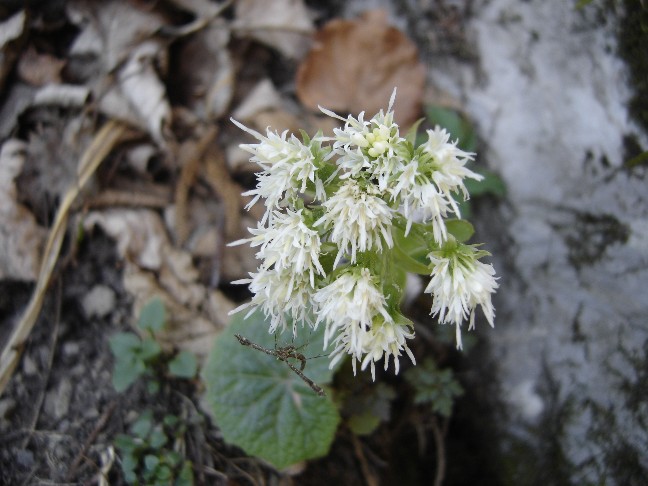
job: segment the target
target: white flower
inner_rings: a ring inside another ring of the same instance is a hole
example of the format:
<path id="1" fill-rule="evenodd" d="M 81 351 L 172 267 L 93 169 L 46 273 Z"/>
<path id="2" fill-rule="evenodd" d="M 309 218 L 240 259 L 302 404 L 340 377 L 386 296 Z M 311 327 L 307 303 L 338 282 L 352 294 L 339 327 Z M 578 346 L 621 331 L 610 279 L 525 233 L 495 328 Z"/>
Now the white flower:
<path id="1" fill-rule="evenodd" d="M 250 302 L 244 304 L 231 311 L 230 315 L 248 308 L 252 309 L 246 314 L 246 318 L 258 308 L 262 310 L 266 318 L 270 320 L 269 332 L 274 333 L 280 326 L 282 333 L 287 327 L 286 315 L 290 316 L 293 321 L 292 326 L 293 334 L 296 335 L 297 324 L 305 322 L 312 326 L 314 325 L 309 316 L 309 312 L 313 291 L 307 275 L 295 274 L 289 270 L 269 270 L 262 267 L 255 273 L 250 273 L 250 278 L 234 281 L 233 284 L 249 284 L 250 291 L 254 294 Z"/>
<path id="2" fill-rule="evenodd" d="M 340 160 L 341 166 L 351 169 L 352 175 L 356 175 L 362 168 L 377 179 L 380 190 L 385 191 L 389 179 L 402 167 L 402 159 L 397 154 L 399 148 L 406 140 L 399 135 L 399 128 L 393 119 L 393 106 L 397 89 L 393 90 L 386 113 L 381 110 L 370 121 L 364 121 L 364 112 L 362 112 L 357 120 L 351 116 L 345 119 L 331 111 L 319 107 L 324 113 L 345 122 L 344 129 L 334 129 L 335 139 L 333 150 L 341 156 Z"/>
<path id="3" fill-rule="evenodd" d="M 476 307 L 480 305 L 490 325 L 494 327 L 494 309 L 491 299 L 492 295 L 499 286 L 496 281 L 495 271 L 491 264 L 485 264 L 477 260 L 475 253 L 471 248 L 463 246 L 465 252 L 458 248 L 449 255 L 444 255 L 444 250 L 433 252 L 428 255 L 433 267 L 430 282 L 424 291 L 431 294 L 433 298 L 432 315 L 437 316 L 441 324 L 452 323 L 456 324 L 456 334 L 457 348 L 462 349 L 461 331 L 460 327 L 464 319 L 470 318 L 469 330 L 474 329 L 474 318 Z"/>
<path id="4" fill-rule="evenodd" d="M 385 359 L 384 370 L 388 368 L 390 356 L 394 357 L 395 373 L 399 373 L 399 357 L 404 349 L 412 363 L 416 363 L 414 356 L 406 343 L 406 339 L 412 339 L 414 335 L 407 326 L 396 324 L 391 318 L 386 321 L 382 315 L 374 318 L 372 326 L 368 328 L 356 328 L 349 326 L 342 328 L 333 342 L 334 349 L 330 354 L 331 361 L 330 365 L 331 369 L 345 355 L 351 355 L 354 375 L 357 371 L 357 362 L 361 362 L 362 371 L 371 363 L 372 378 L 375 382 L 375 363 L 384 357 Z"/>
<path id="5" fill-rule="evenodd" d="M 326 275 L 319 261 L 320 243 L 320 238 L 318 233 L 307 226 L 303 219 L 303 209 L 295 211 L 286 208 L 286 213 L 275 212 L 270 225 L 266 228 L 259 223 L 257 228 L 247 228 L 254 236 L 250 238 L 238 240 L 229 244 L 231 246 L 247 243 L 252 247 L 261 246 L 260 251 L 256 254 L 257 258 L 263 260 L 262 267 L 269 268 L 273 265 L 276 270 L 289 270 L 294 275 L 308 275 L 311 287 L 315 287 L 314 274 Z"/>
<path id="6" fill-rule="evenodd" d="M 407 218 L 406 236 L 409 232 L 412 224 L 416 219 L 426 223 L 432 221 L 433 234 L 435 242 L 442 243 L 447 239 L 447 234 L 444 220 L 447 216 L 450 205 L 448 199 L 427 176 L 419 170 L 419 160 L 415 157 L 408 164 L 404 166 L 403 171 L 398 178 L 398 183 L 390 189 L 393 200 L 398 200 L 403 209 L 403 215 Z"/>
<path id="7" fill-rule="evenodd" d="M 389 363 L 390 356 L 393 356 L 395 368 L 395 374 L 399 373 L 399 357 L 404 349 L 414 365 L 416 361 L 405 340 L 410 339 L 414 337 L 414 333 L 410 331 L 407 326 L 397 324 L 392 320 L 379 323 L 377 319 L 371 328 L 367 330 L 363 338 L 364 351 L 366 355 L 362 361 L 362 371 L 366 368 L 368 364 L 371 364 L 372 379 L 375 381 L 375 363 L 384 357 L 385 361 L 383 369 L 387 370 Z"/>
<path id="8" fill-rule="evenodd" d="M 360 359 L 362 351 L 362 344 L 360 340 L 360 331 L 369 327 L 376 315 L 382 315 L 384 319 L 391 319 L 386 309 L 386 301 L 382 291 L 377 284 L 376 279 L 367 268 L 353 268 L 343 273 L 326 286 L 316 291 L 313 297 L 313 302 L 316 306 L 318 318 L 317 322 L 326 321 L 326 327 L 324 341 L 324 348 L 326 348 L 333 334 L 339 329 L 343 329 L 348 333 L 352 352 Z"/>
<path id="9" fill-rule="evenodd" d="M 439 189 L 447 198 L 455 213 L 459 216 L 459 210 L 454 200 L 451 195 L 452 192 L 461 192 L 466 200 L 468 197 L 468 192 L 462 180 L 467 177 L 477 180 L 481 180 L 484 178 L 464 166 L 467 162 L 474 159 L 474 154 L 463 151 L 456 146 L 457 142 L 449 143 L 450 134 L 446 130 L 436 126 L 434 130 L 427 130 L 428 140 L 422 147 L 423 152 L 429 154 L 434 159 L 432 178 Z"/>
<path id="10" fill-rule="evenodd" d="M 232 119 L 233 123 L 259 140 L 259 144 L 241 144 L 241 148 L 251 153 L 253 157 L 249 160 L 258 164 L 263 170 L 257 174 L 258 181 L 255 189 L 244 192 L 243 195 L 253 196 L 252 200 L 245 208 L 249 209 L 261 198 L 265 199 L 266 212 L 261 221 L 262 225 L 272 216 L 274 209 L 280 208 L 285 204 L 285 200 L 296 197 L 300 192 L 305 193 L 309 181 L 315 185 L 318 198 L 325 199 L 325 193 L 323 183 L 317 176 L 317 167 L 315 163 L 315 157 L 310 147 L 303 144 L 293 135 L 287 140 L 287 130 L 280 135 L 267 130 L 267 137 Z"/>
<path id="11" fill-rule="evenodd" d="M 329 240 L 337 244 L 339 250 L 333 266 L 336 266 L 344 254 L 350 252 L 351 263 L 355 263 L 357 251 L 383 250 L 383 239 L 389 248 L 393 247 L 391 227 L 392 210 L 386 202 L 376 195 L 380 192 L 369 183 L 364 190 L 355 179 L 347 179 L 335 194 L 321 205 L 327 210 L 322 217 L 314 223 L 315 227 L 322 225 L 326 231 L 332 229 Z"/>

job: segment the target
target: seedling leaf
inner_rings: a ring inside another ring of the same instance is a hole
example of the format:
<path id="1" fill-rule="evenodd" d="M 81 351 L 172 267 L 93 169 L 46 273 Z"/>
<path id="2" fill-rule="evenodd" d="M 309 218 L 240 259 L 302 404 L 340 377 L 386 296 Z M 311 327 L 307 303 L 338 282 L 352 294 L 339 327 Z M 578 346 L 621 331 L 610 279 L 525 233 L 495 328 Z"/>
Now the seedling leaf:
<path id="1" fill-rule="evenodd" d="M 142 308 L 138 322 L 138 327 L 143 330 L 149 330 L 154 333 L 162 330 L 166 322 L 166 313 L 163 301 L 158 297 L 154 297 Z"/>
<path id="2" fill-rule="evenodd" d="M 182 351 L 170 361 L 168 365 L 169 373 L 179 378 L 192 379 L 196 374 L 198 365 L 197 364 L 197 360 L 194 354 L 188 351 Z"/>

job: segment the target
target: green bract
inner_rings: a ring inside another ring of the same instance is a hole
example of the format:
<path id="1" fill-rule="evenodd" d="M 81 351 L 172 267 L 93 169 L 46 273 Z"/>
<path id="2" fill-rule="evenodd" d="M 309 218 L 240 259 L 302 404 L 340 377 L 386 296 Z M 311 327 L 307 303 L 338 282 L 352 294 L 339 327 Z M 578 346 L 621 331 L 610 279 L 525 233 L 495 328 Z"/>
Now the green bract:
<path id="1" fill-rule="evenodd" d="M 277 344 L 274 336 L 267 332 L 268 325 L 260 312 L 256 312 L 245 320 L 243 312 L 235 316 L 231 324 L 217 339 L 205 370 L 203 378 L 207 385 L 207 400 L 225 439 L 243 448 L 247 453 L 263 458 L 279 469 L 301 461 L 325 455 L 328 451 L 340 419 L 336 408 L 329 397 L 320 397 L 295 373 L 284 362 L 262 352 L 240 344 L 233 334 L 239 334 L 262 347 L 272 350 L 283 343 Z M 304 374 L 320 386 L 330 383 L 333 375 L 327 356 L 307 360 Z M 290 344 L 307 357 L 321 352 L 324 326 L 311 333 L 301 331 L 299 338 Z M 298 369 L 301 363 L 295 359 L 293 363 Z"/>

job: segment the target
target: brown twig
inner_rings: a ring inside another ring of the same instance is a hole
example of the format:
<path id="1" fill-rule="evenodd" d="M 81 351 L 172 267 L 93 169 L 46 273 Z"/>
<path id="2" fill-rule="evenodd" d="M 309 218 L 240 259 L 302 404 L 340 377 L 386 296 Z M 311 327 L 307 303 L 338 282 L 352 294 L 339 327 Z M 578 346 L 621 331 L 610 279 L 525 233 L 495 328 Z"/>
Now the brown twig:
<path id="1" fill-rule="evenodd" d="M 22 445 L 22 449 L 25 449 L 29 443 L 35 430 L 43 404 L 53 364 L 59 328 L 61 307 L 62 295 L 62 287 L 59 279 L 57 287 L 56 304 L 53 319 L 54 317 L 54 322 L 50 344 L 50 350 L 48 358 L 47 367 L 43 374 L 44 374 L 42 388 L 37 400 L 34 414 L 29 426 L 29 432 Z"/>
<path id="2" fill-rule="evenodd" d="M 444 480 L 446 465 L 446 459 L 444 439 L 444 434 L 439 426 L 438 421 L 436 417 L 432 417 L 431 426 L 436 448 L 436 465 L 437 463 L 436 473 L 434 481 L 434 486 L 441 486 Z M 445 423 L 447 426 L 447 421 Z"/>
<path id="3" fill-rule="evenodd" d="M 142 192 L 136 192 L 120 190 L 105 190 L 86 202 L 86 207 L 91 208 L 98 208 L 119 206 L 136 207 L 146 207 L 156 209 L 165 208 L 169 203 L 167 198 L 159 195 Z"/>
<path id="4" fill-rule="evenodd" d="M 75 457 L 70 467 L 66 476 L 66 481 L 69 482 L 73 479 L 82 461 L 86 456 L 88 450 L 96 439 L 98 435 L 105 426 L 118 404 L 118 402 L 115 398 L 110 404 L 104 413 L 102 414 L 94 428 Z"/>
<path id="5" fill-rule="evenodd" d="M 377 486 L 380 484 L 373 473 L 372 473 L 367 460 L 363 451 L 362 444 L 358 437 L 353 433 L 351 433 L 351 438 L 353 443 L 354 451 L 360 463 L 362 473 L 368 486 Z"/>
<path id="6" fill-rule="evenodd" d="M 177 183 L 174 200 L 176 209 L 175 220 L 175 231 L 177 240 L 180 245 L 184 243 L 189 235 L 188 216 L 188 205 L 189 191 L 195 180 L 202 157 L 207 148 L 217 134 L 217 127 L 211 124 L 197 142 L 193 140 L 184 144 L 181 148 L 181 169 L 180 176 Z"/>

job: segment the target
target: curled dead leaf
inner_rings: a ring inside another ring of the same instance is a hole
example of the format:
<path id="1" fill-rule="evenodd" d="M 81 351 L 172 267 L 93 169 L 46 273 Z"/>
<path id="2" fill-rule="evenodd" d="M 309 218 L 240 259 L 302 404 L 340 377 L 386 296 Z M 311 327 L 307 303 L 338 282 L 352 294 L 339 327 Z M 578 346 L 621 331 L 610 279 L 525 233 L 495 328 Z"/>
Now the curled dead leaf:
<path id="1" fill-rule="evenodd" d="M 263 0 L 239 0 L 235 3 L 236 17 L 232 27 L 241 34 L 248 36 L 276 49 L 289 59 L 300 59 L 306 51 L 313 25 L 303 0 L 274 0 L 270 2 Z"/>
<path id="2" fill-rule="evenodd" d="M 385 107 L 394 88 L 399 88 L 394 109 L 396 122 L 407 127 L 419 116 L 425 81 L 425 67 L 419 62 L 417 47 L 403 32 L 387 24 L 386 14 L 381 11 L 369 11 L 357 20 L 333 20 L 316 33 L 314 46 L 301 64 L 297 74 L 297 93 L 300 100 L 307 107 L 316 110 L 319 105 L 338 112 L 356 114 L 365 110 L 370 116 Z"/>

